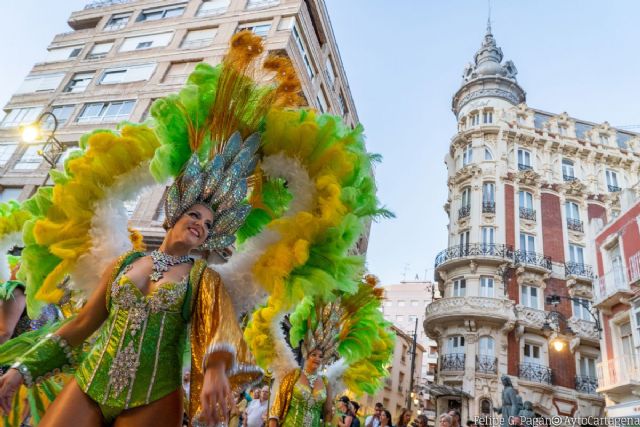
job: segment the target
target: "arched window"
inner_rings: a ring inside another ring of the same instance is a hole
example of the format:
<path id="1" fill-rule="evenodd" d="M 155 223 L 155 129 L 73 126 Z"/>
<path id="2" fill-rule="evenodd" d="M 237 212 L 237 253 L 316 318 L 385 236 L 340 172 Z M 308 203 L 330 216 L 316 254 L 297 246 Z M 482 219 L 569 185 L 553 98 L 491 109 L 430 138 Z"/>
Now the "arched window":
<path id="1" fill-rule="evenodd" d="M 492 407 L 491 401 L 488 399 L 482 399 L 480 402 L 480 413 L 483 415 L 491 415 Z"/>
<path id="2" fill-rule="evenodd" d="M 484 160 L 493 160 L 493 155 L 491 151 L 488 147 L 485 147 L 484 150 Z"/>

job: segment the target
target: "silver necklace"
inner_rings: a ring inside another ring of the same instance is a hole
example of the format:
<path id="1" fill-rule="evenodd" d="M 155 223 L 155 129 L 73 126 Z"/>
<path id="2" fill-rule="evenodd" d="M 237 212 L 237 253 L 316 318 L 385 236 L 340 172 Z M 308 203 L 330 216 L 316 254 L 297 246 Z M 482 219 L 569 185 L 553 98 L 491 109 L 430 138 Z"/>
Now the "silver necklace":
<path id="1" fill-rule="evenodd" d="M 173 256 L 165 253 L 158 250 L 154 250 L 151 254 L 153 265 L 153 272 L 148 276 L 152 282 L 157 282 L 163 277 L 163 273 L 168 271 L 170 267 L 180 264 L 185 263 L 189 263 L 193 260 L 187 255 L 179 257 Z"/>
<path id="2" fill-rule="evenodd" d="M 310 374 L 305 371 L 304 372 L 304 373 L 307 379 L 311 390 L 313 391 L 315 387 L 315 383 L 317 380 L 319 376 L 316 372 L 315 374 Z"/>

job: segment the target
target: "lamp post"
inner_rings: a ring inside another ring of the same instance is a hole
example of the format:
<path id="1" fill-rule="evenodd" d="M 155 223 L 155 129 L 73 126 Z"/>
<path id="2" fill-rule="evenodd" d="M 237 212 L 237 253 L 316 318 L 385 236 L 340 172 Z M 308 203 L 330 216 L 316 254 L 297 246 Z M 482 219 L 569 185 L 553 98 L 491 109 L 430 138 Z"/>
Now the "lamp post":
<path id="1" fill-rule="evenodd" d="M 594 320 L 594 328 L 598 333 L 598 337 L 601 338 L 602 329 L 599 318 L 599 310 L 596 308 L 592 308 L 589 304 L 585 303 L 582 299 L 554 294 L 552 294 L 546 297 L 546 304 L 551 305 L 555 307 L 559 304 L 562 299 L 569 300 L 585 308 Z"/>
<path id="2" fill-rule="evenodd" d="M 51 167 L 54 168 L 59 158 L 66 149 L 66 146 L 59 141 L 55 135 L 59 122 L 56 116 L 51 111 L 45 111 L 39 115 L 37 119 L 32 123 L 21 128 L 21 138 L 24 143 L 31 144 L 42 138 L 47 133 L 43 147 L 38 152 Z M 50 117 L 54 123 L 51 129 L 44 129 L 43 124 L 45 120 Z"/>
<path id="3" fill-rule="evenodd" d="M 411 350 L 411 366 L 410 377 L 409 394 L 407 398 L 407 409 L 411 409 L 412 400 L 414 396 L 411 395 L 414 394 L 413 387 L 414 389 L 414 380 L 415 362 L 417 346 L 417 337 L 418 319 L 416 316 L 415 326 Z"/>

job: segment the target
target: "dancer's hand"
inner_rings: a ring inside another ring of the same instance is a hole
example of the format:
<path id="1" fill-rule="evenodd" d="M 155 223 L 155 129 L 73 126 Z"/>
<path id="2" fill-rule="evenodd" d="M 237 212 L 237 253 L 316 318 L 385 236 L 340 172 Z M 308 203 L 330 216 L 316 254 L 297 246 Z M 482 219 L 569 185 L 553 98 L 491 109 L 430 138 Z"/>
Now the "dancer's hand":
<path id="1" fill-rule="evenodd" d="M 205 420 L 208 425 L 215 425 L 221 422 L 227 422 L 228 415 L 232 405 L 232 396 L 229 381 L 226 375 L 224 363 L 220 363 L 208 367 L 205 372 L 203 385 L 201 395 L 201 400 L 202 414 Z"/>
<path id="2" fill-rule="evenodd" d="M 5 414 L 9 413 L 11 409 L 11 403 L 14 395 L 22 384 L 23 380 L 22 376 L 17 369 L 9 369 L 0 379 L 0 407 Z"/>

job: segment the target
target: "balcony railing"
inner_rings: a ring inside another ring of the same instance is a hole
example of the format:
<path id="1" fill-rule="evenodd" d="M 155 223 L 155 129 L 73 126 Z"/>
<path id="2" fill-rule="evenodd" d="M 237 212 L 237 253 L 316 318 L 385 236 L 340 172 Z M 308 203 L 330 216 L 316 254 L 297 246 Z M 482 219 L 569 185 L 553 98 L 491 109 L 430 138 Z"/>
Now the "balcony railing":
<path id="1" fill-rule="evenodd" d="M 630 287 L 626 277 L 625 270 L 621 267 L 616 267 L 597 279 L 597 286 L 595 287 L 596 301 L 597 302 L 601 301 L 609 297 L 618 292 L 630 291 Z"/>
<path id="2" fill-rule="evenodd" d="M 621 190 L 621 188 L 617 186 L 613 185 L 608 185 L 608 191 L 611 192 L 620 192 Z"/>
<path id="3" fill-rule="evenodd" d="M 640 361 L 637 355 L 632 356 L 624 356 L 603 361 L 597 364 L 597 382 L 600 390 L 629 385 L 633 381 L 634 383 L 640 381 Z"/>
<path id="4" fill-rule="evenodd" d="M 576 176 L 563 174 L 563 179 L 565 182 L 569 182 L 577 180 Z"/>
<path id="5" fill-rule="evenodd" d="M 476 355 L 476 371 L 478 372 L 492 374 L 497 374 L 497 358 L 493 356 L 481 355 Z"/>
<path id="6" fill-rule="evenodd" d="M 518 163 L 518 170 L 523 171 L 529 170 L 533 170 L 532 166 L 520 163 Z"/>
<path id="7" fill-rule="evenodd" d="M 519 209 L 519 217 L 523 219 L 534 221 L 536 221 L 536 211 L 533 209 L 521 207 Z"/>
<path id="8" fill-rule="evenodd" d="M 493 201 L 483 201 L 482 208 L 482 212 L 485 213 L 495 213 L 495 202 Z"/>
<path id="9" fill-rule="evenodd" d="M 465 353 L 453 353 L 449 354 L 441 355 L 440 362 L 440 371 L 464 371 L 465 365 Z"/>
<path id="10" fill-rule="evenodd" d="M 590 394 L 596 394 L 596 390 L 598 385 L 597 377 L 585 376 L 576 376 L 575 381 L 575 387 L 576 391 L 583 393 Z"/>
<path id="11" fill-rule="evenodd" d="M 125 4 L 130 3 L 135 0 L 94 0 L 87 4 L 84 8 L 86 10 L 112 6 L 115 5 Z"/>
<path id="12" fill-rule="evenodd" d="M 514 256 L 514 251 L 511 246 L 502 244 L 476 243 L 471 244 L 461 245 L 450 247 L 442 251 L 436 256 L 435 265 L 436 267 L 445 262 L 450 260 L 472 256 L 488 256 L 509 259 L 513 260 Z"/>
<path id="13" fill-rule="evenodd" d="M 458 212 L 458 218 L 460 219 L 468 217 L 470 214 L 471 207 L 470 205 L 466 205 L 466 206 L 461 207 Z"/>
<path id="14" fill-rule="evenodd" d="M 524 363 L 519 365 L 519 377 L 525 380 L 552 385 L 552 371 L 549 367 L 542 365 L 534 363 Z"/>
<path id="15" fill-rule="evenodd" d="M 584 277 L 592 279 L 594 278 L 593 268 L 589 265 L 573 262 L 570 261 L 565 263 L 565 276 L 571 276 L 569 275 Z"/>
<path id="16" fill-rule="evenodd" d="M 578 219 L 568 218 L 567 221 L 567 229 L 582 233 L 584 230 L 583 225 L 583 221 L 582 221 Z"/>
<path id="17" fill-rule="evenodd" d="M 551 258 L 542 254 L 534 252 L 524 251 L 519 250 L 515 252 L 515 262 L 519 264 L 533 265 L 542 267 L 548 270 L 552 270 L 552 263 Z"/>

